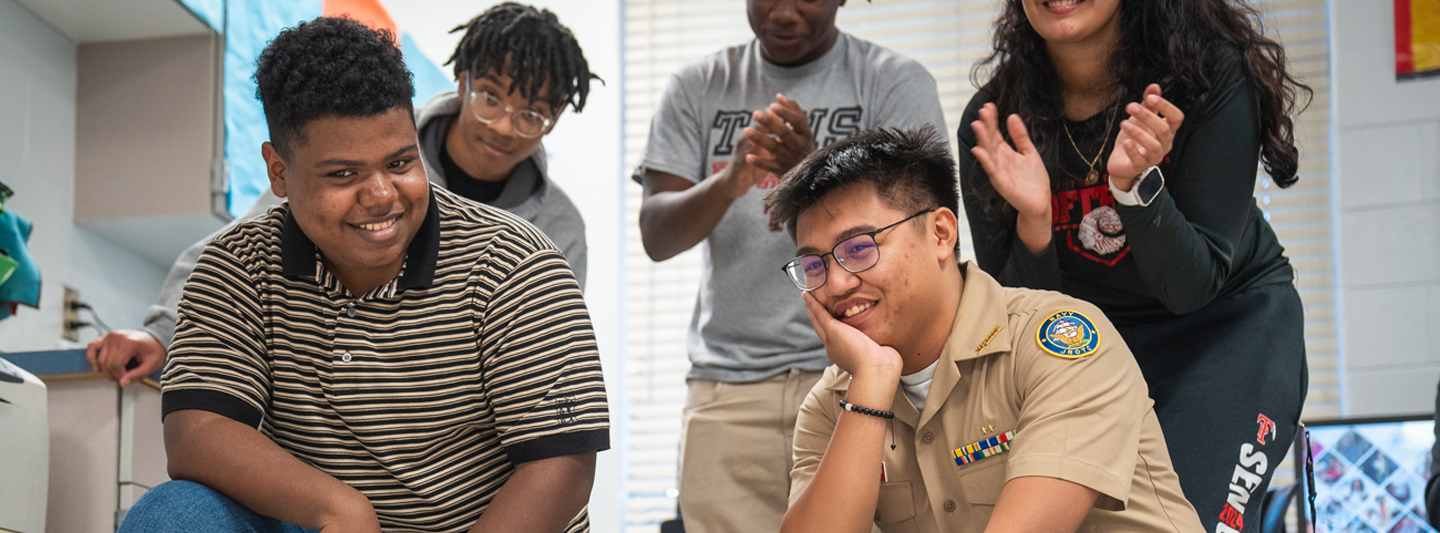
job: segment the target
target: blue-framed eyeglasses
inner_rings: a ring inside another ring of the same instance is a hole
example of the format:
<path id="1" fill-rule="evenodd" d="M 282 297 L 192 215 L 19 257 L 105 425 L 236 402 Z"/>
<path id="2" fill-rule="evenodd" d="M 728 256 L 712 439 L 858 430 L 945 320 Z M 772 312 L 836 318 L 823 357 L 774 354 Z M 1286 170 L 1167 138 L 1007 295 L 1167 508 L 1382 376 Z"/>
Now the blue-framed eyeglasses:
<path id="1" fill-rule="evenodd" d="M 782 269 L 795 286 L 804 293 L 822 287 L 828 278 L 828 269 L 825 256 L 832 256 L 836 263 L 849 272 L 858 273 L 870 269 L 879 262 L 879 252 L 875 237 L 882 232 L 938 209 L 931 208 L 916 213 L 900 221 L 872 231 L 858 234 L 839 243 L 827 254 L 809 254 L 798 257 L 785 264 Z"/>

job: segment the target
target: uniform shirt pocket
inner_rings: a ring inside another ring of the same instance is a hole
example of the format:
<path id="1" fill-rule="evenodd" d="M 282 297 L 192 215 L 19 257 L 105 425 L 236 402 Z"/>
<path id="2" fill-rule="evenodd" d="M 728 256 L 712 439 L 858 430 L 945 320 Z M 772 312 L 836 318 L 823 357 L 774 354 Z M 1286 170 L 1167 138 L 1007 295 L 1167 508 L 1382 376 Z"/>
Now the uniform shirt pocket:
<path id="1" fill-rule="evenodd" d="M 880 486 L 876 510 L 876 522 L 885 533 L 906 533 L 919 531 L 913 521 L 916 513 L 911 481 L 885 482 Z"/>
<path id="2" fill-rule="evenodd" d="M 972 505 L 994 506 L 997 501 L 1005 482 L 1007 457 L 1002 453 L 1001 455 L 984 459 L 965 465 L 957 467 L 957 474 L 967 502 Z"/>

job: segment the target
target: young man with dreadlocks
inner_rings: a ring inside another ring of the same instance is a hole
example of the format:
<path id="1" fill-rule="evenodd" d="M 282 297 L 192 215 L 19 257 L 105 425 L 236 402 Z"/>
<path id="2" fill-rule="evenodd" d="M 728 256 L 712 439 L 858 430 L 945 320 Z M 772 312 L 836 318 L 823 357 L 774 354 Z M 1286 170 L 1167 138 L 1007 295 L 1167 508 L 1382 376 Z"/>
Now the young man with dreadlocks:
<path id="1" fill-rule="evenodd" d="M 163 379 L 162 406 L 168 471 L 174 480 L 149 491 L 127 514 L 120 531 L 154 533 L 186 531 L 267 533 L 313 530 L 329 533 L 528 531 L 577 533 L 589 530 L 585 507 L 593 481 L 596 452 L 608 448 L 608 411 L 595 339 L 580 291 L 559 250 L 532 225 L 503 210 L 467 201 L 427 180 L 413 116 L 411 79 L 391 34 L 346 18 L 320 18 L 281 32 L 260 55 L 255 75 L 271 138 L 261 146 L 273 192 L 287 202 L 223 232 L 207 245 L 185 287 L 173 349 Z"/>
<path id="2" fill-rule="evenodd" d="M 466 31 L 452 58 L 459 90 L 436 95 L 417 115 L 422 161 L 429 180 L 468 199 L 503 209 L 535 225 L 560 248 L 583 290 L 586 276 L 586 244 L 582 216 L 569 198 L 546 174 L 546 157 L 541 141 L 568 106 L 579 112 L 585 104 L 592 75 L 577 40 L 552 12 L 511 2 L 495 6 L 452 31 Z M 87 354 L 91 367 L 127 387 L 162 366 L 178 320 L 176 310 L 183 286 L 210 237 L 187 249 L 175 262 L 161 289 L 160 301 L 149 310 L 142 330 L 116 330 L 90 343 Z M 261 215 L 282 201 L 267 190 L 240 222 Z"/>
<path id="3" fill-rule="evenodd" d="M 546 174 L 546 160 L 541 138 L 551 131 L 567 106 L 578 112 L 584 109 L 591 79 L 599 79 L 590 71 L 577 40 L 552 12 L 508 1 L 495 6 L 451 32 L 466 32 L 450 59 L 458 85 L 457 92 L 437 94 L 419 113 L 417 121 L 423 158 L 430 179 L 467 198 L 512 212 L 537 226 L 563 251 L 583 289 L 586 270 L 586 245 L 582 217 L 572 202 Z"/>

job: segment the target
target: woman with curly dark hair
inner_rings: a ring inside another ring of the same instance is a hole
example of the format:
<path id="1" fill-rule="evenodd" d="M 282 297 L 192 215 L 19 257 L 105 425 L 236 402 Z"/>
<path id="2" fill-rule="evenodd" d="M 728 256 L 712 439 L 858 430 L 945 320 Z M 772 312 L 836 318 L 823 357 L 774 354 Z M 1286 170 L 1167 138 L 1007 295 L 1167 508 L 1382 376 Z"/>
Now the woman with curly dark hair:
<path id="1" fill-rule="evenodd" d="M 1308 383 L 1304 350 L 1303 311 L 1289 261 L 1253 196 L 1258 165 L 1282 188 L 1295 183 L 1298 159 L 1291 117 L 1311 91 L 1286 72 L 1284 48 L 1264 36 L 1258 12 L 1237 0 L 1007 0 L 994 34 L 994 51 L 971 76 L 990 75 L 965 111 L 959 132 L 961 188 L 979 265 L 1006 285 L 1057 290 L 1094 302 L 1116 324 L 1144 371 L 1181 485 L 1209 531 L 1258 531 L 1260 502 L 1270 478 L 1294 437 Z"/>

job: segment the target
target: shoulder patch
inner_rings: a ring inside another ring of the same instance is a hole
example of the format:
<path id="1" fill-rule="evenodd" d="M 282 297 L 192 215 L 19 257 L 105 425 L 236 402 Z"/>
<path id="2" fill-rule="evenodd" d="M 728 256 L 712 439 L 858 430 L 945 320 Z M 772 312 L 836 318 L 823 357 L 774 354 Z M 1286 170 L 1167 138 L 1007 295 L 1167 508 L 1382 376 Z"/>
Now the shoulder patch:
<path id="1" fill-rule="evenodd" d="M 1060 310 L 1051 315 L 1037 328 L 1036 339 L 1041 349 L 1060 358 L 1073 359 L 1083 358 L 1096 352 L 1101 342 L 1099 333 L 1090 319 L 1078 311 L 1070 310 Z"/>

